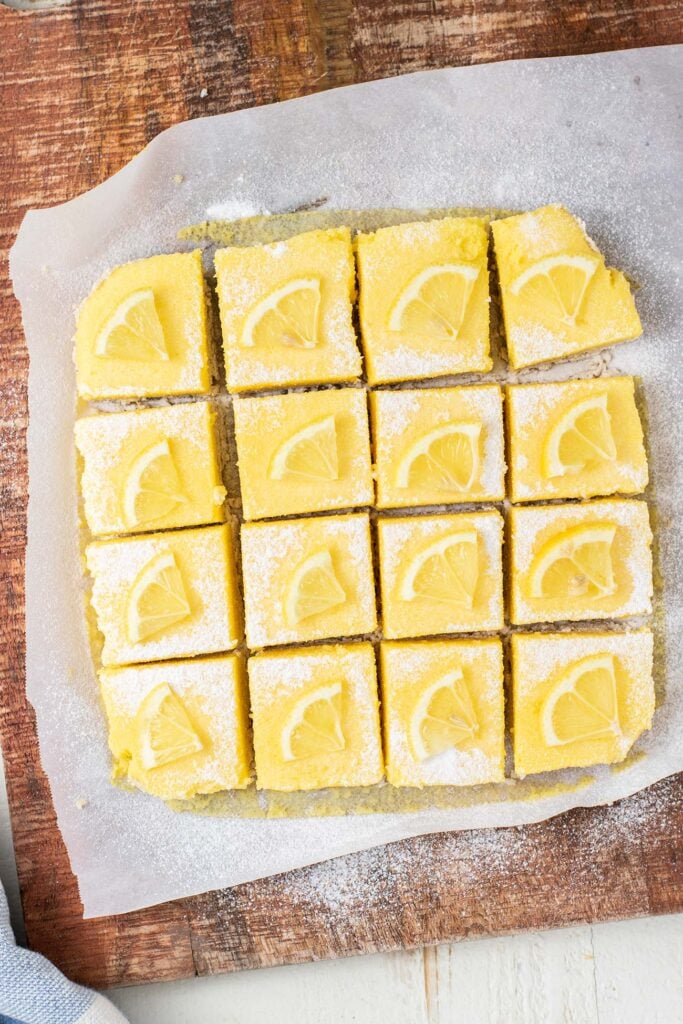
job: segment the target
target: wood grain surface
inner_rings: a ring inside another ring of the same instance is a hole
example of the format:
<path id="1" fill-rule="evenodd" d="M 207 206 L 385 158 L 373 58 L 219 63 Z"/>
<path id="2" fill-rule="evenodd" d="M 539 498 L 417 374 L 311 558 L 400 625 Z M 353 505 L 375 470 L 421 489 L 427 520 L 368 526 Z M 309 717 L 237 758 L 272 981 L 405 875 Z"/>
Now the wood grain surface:
<path id="1" fill-rule="evenodd" d="M 0 651 L 0 726 L 28 940 L 76 979 L 103 987 L 418 945 L 459 937 L 683 910 L 683 775 L 628 800 L 626 808 L 579 810 L 534 827 L 507 830 L 503 841 L 492 845 L 484 833 L 447 834 L 404 842 L 298 872 L 117 917 L 85 921 L 38 757 L 34 717 L 24 695 L 23 564 L 27 478 L 25 451 L 27 359 L 17 304 L 11 293 L 5 257 L 25 209 L 63 202 L 114 173 L 162 129 L 180 120 L 293 97 L 332 87 L 421 69 L 521 57 L 578 53 L 683 41 L 683 9 L 679 0 L 508 0 L 100 0 L 75 0 L 62 6 L 25 13 L 0 5 L 0 486 L 2 533 Z"/>

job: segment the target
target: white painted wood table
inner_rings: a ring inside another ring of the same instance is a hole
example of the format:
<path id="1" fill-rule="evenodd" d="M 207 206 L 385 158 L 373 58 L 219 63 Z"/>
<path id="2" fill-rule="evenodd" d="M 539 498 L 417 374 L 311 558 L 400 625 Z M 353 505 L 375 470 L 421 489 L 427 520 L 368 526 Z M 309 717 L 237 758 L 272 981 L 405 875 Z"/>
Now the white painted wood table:
<path id="1" fill-rule="evenodd" d="M 134 1024 L 331 1024 L 592 1024 L 683 1024 L 683 914 L 671 916 L 458 943 L 439 947 L 114 990 L 107 994 Z M 7 891 L 17 934 L 21 935 L 21 916 L 0 756 L 0 877 Z"/>

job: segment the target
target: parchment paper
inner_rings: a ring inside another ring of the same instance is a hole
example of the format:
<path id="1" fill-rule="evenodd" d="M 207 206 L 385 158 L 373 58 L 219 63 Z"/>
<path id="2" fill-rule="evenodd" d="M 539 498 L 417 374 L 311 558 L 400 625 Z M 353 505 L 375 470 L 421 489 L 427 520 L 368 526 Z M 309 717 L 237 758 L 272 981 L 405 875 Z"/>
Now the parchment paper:
<path id="1" fill-rule="evenodd" d="M 30 490 L 27 565 L 27 689 L 37 717 L 41 755 L 87 917 L 120 912 L 259 877 L 416 834 L 439 830 L 520 824 L 539 820 L 580 804 L 593 805 L 623 797 L 683 767 L 683 538 L 678 521 L 678 503 L 683 493 L 683 412 L 679 347 L 681 337 L 681 48 L 666 47 L 584 57 L 526 61 L 425 73 L 344 89 L 278 105 L 180 124 L 158 136 L 134 161 L 101 186 L 58 208 L 28 212 L 11 255 L 11 273 L 22 308 L 30 355 L 29 439 Z M 76 483 L 72 433 L 76 396 L 71 355 L 74 308 L 112 264 L 179 247 L 177 229 L 206 218 L 288 210 L 321 200 L 336 208 L 469 206 L 524 209 L 556 200 L 582 216 L 607 258 L 642 284 L 638 302 L 645 329 L 644 339 L 616 350 L 612 368 L 638 374 L 644 383 L 663 584 L 659 599 L 662 673 L 658 683 L 663 700 L 650 733 L 638 745 L 643 754 L 619 772 L 599 768 L 587 787 L 521 803 L 510 786 L 510 801 L 458 809 L 297 820 L 241 820 L 178 814 L 144 794 L 121 792 L 109 783 L 110 762 L 84 623 L 75 506 Z"/>

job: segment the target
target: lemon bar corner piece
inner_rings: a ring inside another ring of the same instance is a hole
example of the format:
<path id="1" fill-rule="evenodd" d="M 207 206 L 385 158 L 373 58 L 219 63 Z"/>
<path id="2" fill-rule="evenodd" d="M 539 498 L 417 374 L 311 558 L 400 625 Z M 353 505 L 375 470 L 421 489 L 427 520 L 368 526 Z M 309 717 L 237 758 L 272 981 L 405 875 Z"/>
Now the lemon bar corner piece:
<path id="1" fill-rule="evenodd" d="M 196 796 L 220 791 L 246 788 L 252 780 L 248 700 L 244 660 L 240 655 L 229 654 L 209 658 L 102 669 L 99 674 L 101 691 L 109 725 L 109 743 L 114 762 L 113 775 L 156 797 L 166 800 L 188 800 Z"/>
<path id="2" fill-rule="evenodd" d="M 146 398 L 170 395 L 196 395 L 208 393 L 212 383 L 211 376 L 205 287 L 200 250 L 189 253 L 162 254 L 117 266 L 100 281 L 80 306 L 77 315 L 74 351 L 78 395 L 87 400 Z"/>
<path id="3" fill-rule="evenodd" d="M 617 270 L 607 267 L 603 257 L 587 234 L 581 222 L 562 206 L 550 205 L 536 210 L 493 221 L 491 225 L 501 296 L 508 357 L 513 369 L 564 358 L 589 350 L 636 338 L 643 331 L 627 278 Z"/>

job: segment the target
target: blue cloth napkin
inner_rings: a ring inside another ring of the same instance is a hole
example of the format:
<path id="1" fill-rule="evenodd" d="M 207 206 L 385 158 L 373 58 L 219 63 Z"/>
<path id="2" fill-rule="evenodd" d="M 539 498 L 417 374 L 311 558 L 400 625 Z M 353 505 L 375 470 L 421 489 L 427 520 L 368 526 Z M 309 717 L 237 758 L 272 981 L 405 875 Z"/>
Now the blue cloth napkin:
<path id="1" fill-rule="evenodd" d="M 108 1000 L 99 994 L 67 980 L 56 967 L 41 955 L 17 946 L 11 928 L 6 896 L 0 884 L 0 1024 L 127 1024 L 126 1020 Z"/>

